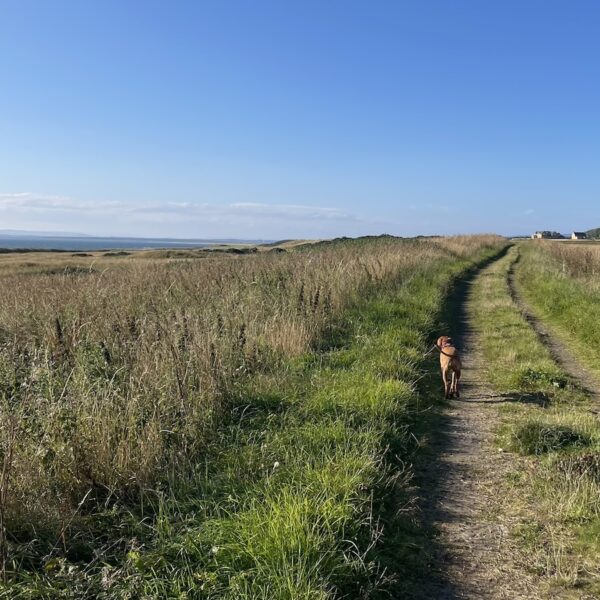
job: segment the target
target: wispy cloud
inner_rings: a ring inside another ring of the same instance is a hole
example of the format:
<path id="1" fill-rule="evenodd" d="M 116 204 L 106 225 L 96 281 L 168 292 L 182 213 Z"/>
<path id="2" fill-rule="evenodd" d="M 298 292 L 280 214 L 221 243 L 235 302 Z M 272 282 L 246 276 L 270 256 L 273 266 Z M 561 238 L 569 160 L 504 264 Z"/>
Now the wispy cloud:
<path id="1" fill-rule="evenodd" d="M 104 230 L 110 219 L 135 228 L 136 233 L 143 232 L 146 224 L 155 232 L 163 225 L 165 230 L 179 225 L 188 230 L 199 231 L 202 226 L 217 225 L 225 230 L 238 231 L 246 227 L 270 229 L 277 232 L 285 227 L 299 229 L 337 227 L 341 231 L 350 226 L 356 227 L 374 225 L 376 221 L 361 217 L 339 208 L 293 204 L 272 204 L 252 202 L 239 202 L 222 204 L 187 201 L 153 202 L 83 201 L 68 197 L 26 192 L 13 193 L 0 193 L 0 210 L 4 221 L 9 220 L 13 226 L 24 227 L 31 221 L 43 219 L 90 230 L 96 225 L 101 225 Z"/>
<path id="2" fill-rule="evenodd" d="M 120 204 L 116 202 L 97 202 L 93 203 L 77 201 L 65 196 L 58 196 L 38 194 L 26 192 L 21 192 L 17 193 L 0 193 L 0 210 L 14 209 L 27 210 L 82 211 L 102 211 L 108 209 L 118 209 Z"/>
<path id="3" fill-rule="evenodd" d="M 159 214 L 207 216 L 242 216 L 276 218 L 297 218 L 305 220 L 317 220 L 326 219 L 356 221 L 358 217 L 342 210 L 335 208 L 297 205 L 255 203 L 245 203 L 241 202 L 221 205 L 216 204 L 189 202 L 141 203 L 109 202 L 104 201 L 96 202 L 78 201 L 65 196 L 55 196 L 23 192 L 18 193 L 0 193 L 0 211 L 9 209 L 78 212 L 111 212 L 123 214 Z"/>
<path id="4" fill-rule="evenodd" d="M 308 221 L 326 219 L 340 221 L 356 221 L 361 220 L 356 216 L 336 208 L 278 204 L 252 203 L 234 203 L 222 205 L 188 202 L 171 202 L 142 205 L 133 204 L 121 206 L 120 210 L 132 213 L 161 214 L 174 215 L 180 214 L 185 215 L 193 215 L 199 217 L 243 217 L 277 219 L 298 219 Z"/>

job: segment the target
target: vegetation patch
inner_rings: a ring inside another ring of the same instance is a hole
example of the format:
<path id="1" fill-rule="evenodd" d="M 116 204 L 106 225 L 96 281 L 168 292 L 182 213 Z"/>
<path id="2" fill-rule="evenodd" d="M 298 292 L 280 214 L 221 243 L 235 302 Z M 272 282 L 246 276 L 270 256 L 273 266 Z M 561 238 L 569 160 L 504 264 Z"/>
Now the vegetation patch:
<path id="1" fill-rule="evenodd" d="M 567 387 L 570 383 L 569 378 L 563 373 L 557 372 L 556 368 L 548 370 L 534 368 L 530 366 L 525 366 L 516 370 L 515 377 L 515 383 L 518 388 L 526 390 L 552 387 L 562 389 Z"/>
<path id="2" fill-rule="evenodd" d="M 553 327 L 553 334 L 560 336 L 587 368 L 600 377 L 600 347 L 597 342 L 600 335 L 600 245 L 557 244 L 542 242 L 533 244 L 522 244 L 520 248 L 521 258 L 515 273 L 519 285 L 526 299 L 544 320 Z"/>
<path id="3" fill-rule="evenodd" d="M 557 460 L 555 464 L 557 469 L 571 479 L 584 478 L 589 478 L 596 482 L 600 483 L 600 452 L 588 453 L 570 456 Z"/>
<path id="4" fill-rule="evenodd" d="M 95 268 L 89 266 L 69 265 L 54 267 L 48 268 L 44 268 L 40 270 L 40 274 L 45 275 L 77 276 L 83 276 L 92 274 L 97 272 Z"/>
<path id="5" fill-rule="evenodd" d="M 415 392 L 425 346 L 449 286 L 474 263 L 498 251 L 503 242 L 493 237 L 426 241 L 373 240 L 341 243 L 307 252 L 279 255 L 264 253 L 224 263 L 220 258 L 176 264 L 176 268 L 131 261 L 127 270 L 103 273 L 105 290 L 90 279 L 52 290 L 60 299 L 65 293 L 72 301 L 29 304 L 11 318 L 29 333 L 9 349 L 1 368 L 4 455 L 18 447 L 11 464 L 11 485 L 3 513 L 8 533 L 4 591 L 16 597 L 115 598 L 335 598 L 402 594 L 415 584 L 417 566 L 426 567 L 426 551 L 412 523 L 409 458 L 417 446 L 411 431 L 417 408 L 430 402 Z M 86 318 L 86 311 L 101 309 L 95 320 Z M 46 323 L 58 306 L 69 308 Z"/>
<path id="6" fill-rule="evenodd" d="M 531 394 L 538 394 L 554 402 L 576 402 L 584 399 L 585 395 L 555 362 L 546 346 L 542 344 L 520 310 L 513 301 L 508 283 L 509 273 L 517 256 L 517 250 L 514 246 L 505 257 L 495 263 L 483 273 L 474 292 L 476 325 L 484 341 L 481 350 L 485 358 L 486 370 L 489 380 L 498 391 L 524 397 Z"/>
<path id="7" fill-rule="evenodd" d="M 584 434 L 564 425 L 549 424 L 538 421 L 530 421 L 518 425 L 511 434 L 511 447 L 522 454 L 539 455 L 568 448 L 575 448 L 589 445 L 590 439 Z"/>

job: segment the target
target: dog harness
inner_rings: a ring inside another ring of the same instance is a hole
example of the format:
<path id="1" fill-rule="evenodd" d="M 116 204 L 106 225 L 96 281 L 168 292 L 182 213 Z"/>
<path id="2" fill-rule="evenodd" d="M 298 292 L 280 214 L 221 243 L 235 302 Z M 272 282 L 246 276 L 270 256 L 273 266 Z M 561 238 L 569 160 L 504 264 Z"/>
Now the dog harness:
<path id="1" fill-rule="evenodd" d="M 429 354 L 435 350 L 436 350 L 442 354 L 451 358 L 455 358 L 455 355 L 448 354 L 443 351 L 444 348 L 451 347 L 455 347 L 451 340 L 446 340 L 440 347 L 436 345 L 438 344 L 434 344 L 428 352 L 424 354 L 424 356 L 428 356 Z"/>
<path id="2" fill-rule="evenodd" d="M 444 352 L 444 348 L 452 347 L 455 348 L 455 347 L 451 339 L 448 339 L 439 347 L 436 345 L 433 346 L 442 354 L 450 358 L 455 358 L 455 355 L 451 354 L 448 354 Z"/>

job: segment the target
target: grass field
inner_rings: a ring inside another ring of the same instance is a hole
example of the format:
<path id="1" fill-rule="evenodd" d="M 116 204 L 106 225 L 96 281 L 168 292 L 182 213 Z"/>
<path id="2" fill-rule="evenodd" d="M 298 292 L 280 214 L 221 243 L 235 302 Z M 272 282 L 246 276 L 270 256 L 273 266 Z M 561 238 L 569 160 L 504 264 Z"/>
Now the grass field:
<path id="1" fill-rule="evenodd" d="M 558 332 L 587 367 L 600 377 L 600 347 L 597 341 L 600 337 L 600 243 L 555 244 L 543 242 L 534 244 L 523 244 L 521 250 L 522 258 L 517 272 L 519 283 L 526 297 L 544 319 L 555 327 Z"/>
<path id="2" fill-rule="evenodd" d="M 582 358 L 587 351 L 586 336 L 596 325 L 587 309 L 597 311 L 597 289 L 590 279 L 595 268 L 589 255 L 598 256 L 597 249 L 586 246 L 523 243 L 512 248 L 506 257 L 494 264 L 482 277 L 476 290 L 478 310 L 476 321 L 482 333 L 483 351 L 488 369 L 488 377 L 496 389 L 513 399 L 502 407 L 504 425 L 498 433 L 498 448 L 519 455 L 501 493 L 495 511 L 509 516 L 509 527 L 521 551 L 520 560 L 524 567 L 542 578 L 546 583 L 549 597 L 573 598 L 594 597 L 600 593 L 600 574 L 598 570 L 600 519 L 600 427 L 592 400 L 586 391 L 566 374 L 534 332 L 511 297 L 508 279 L 510 271 L 514 268 L 516 285 L 540 315 L 563 330 Z"/>
<path id="3" fill-rule="evenodd" d="M 408 590 L 428 561 L 411 508 L 409 459 L 417 446 L 412 429 L 420 410 L 432 401 L 416 389 L 423 365 L 422 353 L 435 330 L 442 302 L 454 279 L 500 250 L 505 241 L 491 236 L 423 240 L 374 239 L 305 245 L 285 252 L 169 256 L 128 255 L 92 256 L 8 255 L 0 260 L 0 426 L 2 430 L 2 462 L 0 503 L 3 598 L 304 598 L 369 597 Z"/>

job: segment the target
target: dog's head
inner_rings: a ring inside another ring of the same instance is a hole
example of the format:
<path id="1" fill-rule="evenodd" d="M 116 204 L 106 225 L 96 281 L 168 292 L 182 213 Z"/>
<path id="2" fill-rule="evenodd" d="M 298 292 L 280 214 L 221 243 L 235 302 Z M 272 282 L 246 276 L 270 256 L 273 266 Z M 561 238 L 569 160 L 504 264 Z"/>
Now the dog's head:
<path id="1" fill-rule="evenodd" d="M 436 343 L 436 346 L 441 349 L 441 348 L 453 345 L 452 339 L 448 336 L 442 336 L 440 337 L 439 337 Z"/>

